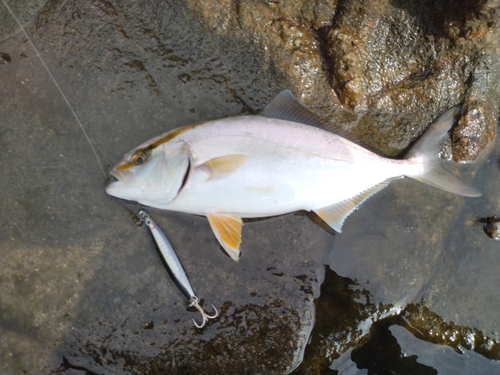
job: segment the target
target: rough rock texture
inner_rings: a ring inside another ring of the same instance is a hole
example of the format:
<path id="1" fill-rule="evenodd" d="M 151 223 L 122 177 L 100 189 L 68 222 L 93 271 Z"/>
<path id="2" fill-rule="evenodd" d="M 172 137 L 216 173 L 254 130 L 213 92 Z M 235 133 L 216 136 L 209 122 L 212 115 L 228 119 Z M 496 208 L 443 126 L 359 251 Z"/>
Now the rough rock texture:
<path id="1" fill-rule="evenodd" d="M 483 218 L 479 219 L 479 222 L 484 223 L 483 230 L 487 236 L 488 235 L 491 238 L 498 240 L 500 240 L 500 218 L 495 215 L 491 217 Z"/>
<path id="2" fill-rule="evenodd" d="M 395 325 L 403 326 L 419 338 L 429 342 L 452 347 L 458 352 L 463 352 L 464 348 L 482 354 L 487 358 L 500 360 L 500 345 L 497 339 L 484 331 L 459 325 L 453 322 L 445 321 L 426 307 L 425 303 L 410 304 L 396 314 L 390 310 L 395 306 L 374 303 L 372 294 L 350 279 L 341 277 L 328 268 L 321 292 L 321 297 L 316 300 L 317 310 L 315 326 L 311 336 L 311 341 L 306 350 L 304 360 L 296 374 L 325 374 L 326 369 L 347 371 L 345 367 L 335 365 L 335 361 L 344 353 L 351 352 L 350 359 L 360 368 L 378 369 L 381 373 L 392 367 L 398 367 L 398 362 L 404 362 L 395 373 L 405 372 L 416 373 L 434 373 L 422 371 L 422 367 L 433 368 L 422 362 L 417 365 L 410 354 L 399 348 L 399 344 L 384 336 L 380 329 Z M 476 372 L 481 372 L 477 362 Z M 438 359 L 434 365 L 438 364 Z"/>
<path id="3" fill-rule="evenodd" d="M 421 133 L 430 120 L 450 106 L 461 103 L 465 104 L 460 122 L 453 134 L 453 159 L 463 161 L 473 160 L 494 136 L 498 112 L 500 76 L 498 72 L 500 4 L 496 1 L 454 2 L 376 0 L 368 2 L 360 0 L 332 1 L 269 1 L 190 1 L 192 9 L 200 14 L 208 26 L 226 35 L 230 33 L 258 44 L 265 52 L 264 58 L 266 63 L 284 73 L 294 91 L 309 105 L 323 115 L 347 128 L 357 127 L 353 132 L 365 142 L 388 154 L 397 154 Z M 360 112 L 356 117 L 338 113 L 339 102 L 345 109 Z M 335 95 L 328 91 L 333 88 Z"/>
<path id="4" fill-rule="evenodd" d="M 194 288 L 207 305 L 212 303 L 221 310 L 221 317 L 200 332 L 191 325 L 196 312 L 186 311 L 184 298 L 167 277 L 146 229 L 135 227 L 120 203 L 104 194 L 105 179 L 83 134 L 13 18 L 2 8 L 0 15 L 1 122 L 0 237 L 0 369 L 2 373 L 24 374 L 127 373 L 284 374 L 298 366 L 310 337 L 301 373 L 325 373 L 333 359 L 378 337 L 371 323 L 394 315 L 421 321 L 419 329 L 426 340 L 454 346 L 449 338 L 439 340 L 430 333 L 438 323 L 440 336 L 474 332 L 478 346 L 469 346 L 491 359 L 498 358 L 500 299 L 498 295 L 498 242 L 485 236 L 477 219 L 500 213 L 498 182 L 499 145 L 493 160 L 486 160 L 482 170 L 462 170 L 462 175 L 482 189 L 486 196 L 476 201 L 455 197 L 408 180 L 392 184 L 350 216 L 341 235 L 336 235 L 313 215 L 298 214 L 245 223 L 243 235 L 243 259 L 237 264 L 223 254 L 204 219 L 187 215 L 150 213 L 175 243 Z M 476 157 L 495 133 L 499 101 L 499 1 L 456 2 L 408 1 L 215 1 L 35 1 L 10 3 L 78 114 L 106 170 L 136 144 L 177 126 L 218 117 L 259 112 L 280 90 L 289 89 L 310 109 L 336 123 L 386 155 L 400 154 L 446 107 L 463 102 L 462 116 L 452 134 L 454 160 L 469 160 Z M 317 302 L 326 264 L 333 270 Z M 426 309 L 408 307 L 424 298 Z M 316 328 L 311 337 L 315 308 L 319 309 Z"/>

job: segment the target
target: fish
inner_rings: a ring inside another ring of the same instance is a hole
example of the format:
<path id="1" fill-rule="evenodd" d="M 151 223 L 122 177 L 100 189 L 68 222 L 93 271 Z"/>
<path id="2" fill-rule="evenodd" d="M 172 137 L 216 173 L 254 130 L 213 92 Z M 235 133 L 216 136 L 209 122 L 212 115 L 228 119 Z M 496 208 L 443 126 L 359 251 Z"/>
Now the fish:
<path id="1" fill-rule="evenodd" d="M 447 169 L 445 163 L 450 163 L 439 157 L 448 132 L 460 111 L 460 106 L 452 107 L 436 119 L 402 159 L 387 158 L 359 142 L 343 130 L 310 111 L 295 98 L 290 91 L 284 90 L 257 115 L 229 117 L 197 123 L 172 130 L 145 142 L 128 152 L 110 171 L 113 181 L 105 188 L 108 195 L 159 209 L 205 216 L 215 236 L 222 247 L 232 259 L 239 261 L 243 218 L 260 218 L 280 215 L 302 210 L 314 212 L 333 229 L 340 233 L 345 219 L 365 201 L 397 179 L 408 177 L 454 194 L 469 197 L 479 197 L 481 192 L 463 181 Z"/>

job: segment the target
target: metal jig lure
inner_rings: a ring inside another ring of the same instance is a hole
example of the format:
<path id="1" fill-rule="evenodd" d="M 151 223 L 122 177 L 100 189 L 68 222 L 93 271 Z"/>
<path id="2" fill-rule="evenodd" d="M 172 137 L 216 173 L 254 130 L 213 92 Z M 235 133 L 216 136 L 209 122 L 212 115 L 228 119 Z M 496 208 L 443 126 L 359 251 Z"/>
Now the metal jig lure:
<path id="1" fill-rule="evenodd" d="M 202 323 L 198 324 L 193 318 L 192 321 L 197 328 L 203 328 L 208 320 L 217 318 L 219 314 L 213 303 L 212 306 L 215 312 L 212 316 L 206 313 L 199 304 L 199 299 L 195 294 L 189 282 L 186 274 L 173 247 L 165 235 L 157 225 L 145 211 L 141 210 L 139 214 L 140 219 L 148 226 L 165 261 L 169 269 L 171 275 L 181 291 L 188 299 L 188 307 L 194 307 L 202 314 Z"/>

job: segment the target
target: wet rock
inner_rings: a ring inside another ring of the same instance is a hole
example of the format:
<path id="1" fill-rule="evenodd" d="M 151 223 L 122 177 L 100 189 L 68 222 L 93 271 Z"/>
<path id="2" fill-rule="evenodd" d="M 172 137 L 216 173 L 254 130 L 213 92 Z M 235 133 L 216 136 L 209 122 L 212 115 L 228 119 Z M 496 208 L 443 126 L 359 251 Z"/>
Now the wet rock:
<path id="1" fill-rule="evenodd" d="M 327 267 L 325 278 L 321 288 L 321 295 L 315 302 L 317 311 L 314 328 L 311 334 L 311 340 L 306 349 L 304 360 L 298 370 L 298 374 L 321 374 L 329 367 L 333 360 L 337 358 L 343 353 L 354 347 L 361 345 L 367 341 L 367 334 L 372 322 L 390 313 L 392 306 L 373 303 L 370 293 L 366 290 L 359 287 L 357 283 L 350 279 L 341 277 Z"/>
<path id="2" fill-rule="evenodd" d="M 488 235 L 491 238 L 498 240 L 500 240 L 500 219 L 498 216 L 494 215 L 494 216 L 479 219 L 479 222 L 487 224 L 483 226 L 483 230 L 487 236 Z"/>
<path id="3" fill-rule="evenodd" d="M 417 373 L 442 374 L 457 374 L 461 373 L 468 374 L 472 373 L 493 374 L 500 372 L 500 362 L 490 360 L 482 355 L 461 346 L 454 348 L 436 344 L 429 344 L 418 337 L 418 335 L 412 335 L 408 329 L 396 325 L 388 328 L 391 334 L 397 341 L 399 348 L 399 359 L 396 359 L 395 363 L 406 361 L 414 362 L 416 370 L 421 370 Z M 375 365 L 379 364 L 378 358 L 371 359 Z M 389 368 L 393 367 L 391 362 L 387 364 Z M 422 371 L 425 367 L 427 372 Z M 412 353 L 411 357 L 407 353 Z"/>
<path id="4" fill-rule="evenodd" d="M 186 222 L 182 217 L 173 220 L 151 213 L 174 243 L 194 288 L 206 304 L 213 303 L 221 311 L 221 317 L 199 332 L 191 322 L 198 312 L 186 311 L 185 299 L 169 278 L 155 252 L 155 247 L 145 228 L 137 228 L 126 211 L 103 192 L 106 181 L 84 136 L 32 49 L 20 32 L 2 34 L 2 49 L 12 56 L 26 56 L 2 67 L 2 120 L 1 142 L 6 151 L 6 173 L 0 181 L 3 229 L 0 233 L 2 321 L 0 372 L 35 374 L 48 372 L 143 373 L 148 369 L 171 373 L 287 373 L 299 364 L 313 324 L 314 303 L 323 271 L 320 261 L 332 237 L 302 214 L 246 223 L 243 238 L 243 258 L 237 264 L 222 253 L 204 218 Z M 237 38 L 221 36 L 204 28 L 190 9 L 163 3 L 152 4 L 84 3 L 49 2 L 27 24 L 28 31 L 57 80 L 80 115 L 99 155 L 108 167 L 140 139 L 153 136 L 186 123 L 256 111 L 264 106 L 278 89 L 275 84 L 278 69 L 263 73 L 258 63 L 259 50 Z M 8 20 L 7 12 L 0 12 L 1 20 Z M 314 235 L 299 235 L 313 228 Z"/>
<path id="5" fill-rule="evenodd" d="M 428 342 L 452 347 L 459 351 L 464 349 L 473 350 L 491 361 L 494 367 L 500 357 L 499 334 L 500 321 L 497 312 L 500 302 L 494 289 L 500 278 L 494 264 L 499 261 L 498 246 L 482 234 L 477 222 L 477 213 L 490 212 L 500 206 L 498 191 L 498 177 L 497 156 L 500 151 L 500 143 L 496 140 L 496 149 L 489 157 L 489 161 L 475 177 L 475 184 L 483 190 L 485 197 L 479 200 L 468 200 L 440 197 L 438 192 L 407 180 L 396 182 L 367 202 L 347 219 L 342 234 L 336 237 L 327 262 L 332 270 L 327 270 L 320 297 L 316 302 L 317 320 L 299 374 L 320 374 L 332 369 L 340 370 L 339 366 L 374 366 L 382 356 L 372 356 L 373 364 L 369 365 L 369 342 L 376 343 L 385 357 L 398 358 L 400 349 L 389 346 L 390 341 L 380 329 L 380 325 L 393 324 L 403 325 L 417 337 Z M 362 232 L 353 233 L 353 224 L 363 228 Z M 403 372 L 410 372 L 411 363 L 406 363 Z M 442 358 L 436 358 L 435 368 L 441 363 Z M 405 351 L 405 358 L 413 353 Z M 340 311 L 349 312 L 344 315 Z"/>
<path id="6" fill-rule="evenodd" d="M 460 347 L 472 350 L 483 355 L 487 358 L 494 360 L 500 360 L 500 343 L 495 337 L 491 337 L 487 332 L 465 326 L 461 326 L 453 322 L 444 321 L 441 317 L 428 309 L 424 302 L 409 305 L 401 315 L 404 319 L 406 328 L 413 333 L 426 341 L 441 345 L 446 345 L 454 348 L 459 351 Z"/>
<path id="7" fill-rule="evenodd" d="M 0 64 L 4 65 L 12 61 L 10 55 L 6 53 L 2 52 L 0 52 Z"/>
<path id="8" fill-rule="evenodd" d="M 0 13 L 1 51 L 20 58 L 2 66 L 2 126 L 0 141 L 5 150 L 0 183 L 2 211 L 1 251 L 2 344 L 1 370 L 6 373 L 76 372 L 113 373 L 287 373 L 299 365 L 308 339 L 304 368 L 325 369 L 340 352 L 368 343 L 371 323 L 399 311 L 425 295 L 429 308 L 445 321 L 458 320 L 456 327 L 475 327 L 498 344 L 498 299 L 488 297 L 498 278 L 494 251 L 469 231 L 471 206 L 462 215 L 463 200 L 405 182 L 389 189 L 354 213 L 341 236 L 299 214 L 246 223 L 243 236 L 244 254 L 238 265 L 222 254 L 205 219 L 172 214 L 154 216 L 175 244 L 195 290 L 221 310 L 221 317 L 201 332 L 193 327 L 184 299 L 165 273 L 145 228 L 136 228 L 121 206 L 104 194 L 105 181 L 77 124 L 9 14 Z M 311 109 L 343 127 L 387 155 L 397 155 L 425 129 L 430 120 L 452 105 L 465 101 L 462 119 L 454 134 L 455 145 L 464 144 L 456 159 L 472 159 L 492 135 L 491 124 L 498 114 L 498 55 L 495 22 L 499 1 L 476 2 L 454 7 L 451 13 L 435 2 L 361 1 L 172 1 L 160 2 L 16 2 L 14 8 L 77 111 L 104 164 L 109 167 L 136 144 L 175 127 L 212 118 L 258 112 L 282 89 L 290 89 Z M 329 297 L 318 301 L 317 331 L 310 335 L 325 262 L 339 275 Z M 490 192 L 487 202 L 470 204 L 475 211 L 497 209 L 496 195 Z M 471 260 L 467 253 L 479 245 L 484 247 Z M 476 295 L 474 302 L 462 301 L 462 295 Z M 423 322 L 437 323 L 433 317 L 424 313 Z M 492 182 L 479 184 L 493 193 Z"/>
<path id="9" fill-rule="evenodd" d="M 412 129 L 422 129 L 422 124 L 429 123 L 429 113 L 436 115 L 451 105 L 465 101 L 466 109 L 454 134 L 453 156 L 455 160 L 473 160 L 477 155 L 494 136 L 496 120 L 498 116 L 499 86 L 498 66 L 499 47 L 498 18 L 500 13 L 496 3 L 487 4 L 483 2 L 463 2 L 463 6 L 455 4 L 450 8 L 447 3 L 419 2 L 378 1 L 367 3 L 355 0 L 340 2 L 331 27 L 326 36 L 323 48 L 326 52 L 330 83 L 344 106 L 355 111 L 365 110 L 396 113 L 412 113 Z M 396 137 L 406 141 L 400 142 L 399 148 L 404 148 L 404 143 L 409 140 L 401 131 Z M 471 112 L 481 114 L 470 116 Z"/>
<path id="10" fill-rule="evenodd" d="M 328 369 L 339 370 L 346 365 L 341 366 L 338 360 L 346 356 L 349 361 L 359 369 L 367 369 L 381 373 L 385 373 L 384 369 L 399 368 L 393 372 L 410 372 L 418 370 L 422 373 L 423 368 L 427 367 L 428 373 L 433 374 L 432 366 L 450 365 L 439 356 L 429 362 L 417 364 L 412 358 L 411 352 L 403 352 L 387 329 L 391 326 L 402 326 L 418 338 L 426 342 L 449 347 L 460 353 L 465 349 L 475 351 L 483 356 L 483 363 L 489 363 L 491 368 L 498 368 L 500 356 L 500 344 L 494 335 L 489 335 L 487 332 L 446 321 L 428 309 L 424 302 L 409 305 L 394 315 L 394 306 L 374 303 L 372 294 L 353 280 L 341 277 L 331 270 L 327 268 L 324 282 L 321 289 L 321 296 L 315 301 L 317 310 L 316 323 L 311 335 L 311 340 L 306 349 L 304 361 L 295 373 L 312 375 L 327 373 Z M 429 350 L 430 345 L 422 348 Z"/>
<path id="11" fill-rule="evenodd" d="M 477 156 L 487 145 L 495 137 L 498 118 L 499 102 L 493 91 L 491 94 L 479 101 L 469 96 L 466 100 L 460 118 L 457 125 L 452 132 L 452 158 L 456 161 L 469 161 L 474 160 Z"/>
<path id="12" fill-rule="evenodd" d="M 260 58 L 260 71 L 265 72 L 272 72 L 281 89 L 290 89 L 300 99 L 312 109 L 321 109 L 319 113 L 328 114 L 333 117 L 335 112 L 341 109 L 340 103 L 332 91 L 323 73 L 324 67 L 324 60 L 320 53 L 321 45 L 319 34 L 321 29 L 328 27 L 335 12 L 336 6 L 334 1 L 277 1 L 265 2 L 257 0 L 245 1 L 234 0 L 205 2 L 192 0 L 188 2 L 192 11 L 199 15 L 208 28 L 214 29 L 223 35 L 236 36 L 255 45 L 262 54 Z M 277 94 L 280 90 L 276 90 L 273 95 Z"/>
<path id="13" fill-rule="evenodd" d="M 498 23 L 500 8 L 497 2 L 463 1 L 459 4 L 437 3 L 429 1 L 399 1 L 381 0 L 366 2 L 358 0 L 332 1 L 274 1 L 270 2 L 233 0 L 204 2 L 192 0 L 189 6 L 203 19 L 207 26 L 224 35 L 235 35 L 258 45 L 265 52 L 262 63 L 266 69 L 276 69 L 284 76 L 288 87 L 313 110 L 348 129 L 366 143 L 389 155 L 397 155 L 423 131 L 430 121 L 452 105 L 465 103 L 466 109 L 453 137 L 453 158 L 460 161 L 473 160 L 493 137 L 498 111 L 500 78 L 498 68 L 500 42 Z M 358 113 L 354 116 L 344 112 L 342 108 Z M 480 112 L 481 116 L 470 116 L 468 112 Z"/>

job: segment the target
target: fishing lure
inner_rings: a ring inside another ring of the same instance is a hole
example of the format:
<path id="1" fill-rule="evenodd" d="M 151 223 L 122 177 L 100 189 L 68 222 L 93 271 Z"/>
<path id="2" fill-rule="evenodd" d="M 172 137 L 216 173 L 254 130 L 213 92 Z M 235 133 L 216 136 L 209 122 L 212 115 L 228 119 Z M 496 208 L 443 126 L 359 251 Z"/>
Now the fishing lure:
<path id="1" fill-rule="evenodd" d="M 188 280 L 187 276 L 173 247 L 165 235 L 157 225 L 145 211 L 141 210 L 138 215 L 150 230 L 163 257 L 167 265 L 171 275 L 174 281 L 178 286 L 181 291 L 188 299 L 188 307 L 194 307 L 202 314 L 202 323 L 198 324 L 193 318 L 192 321 L 197 328 L 203 328 L 208 320 L 217 318 L 220 314 L 212 303 L 212 307 L 216 313 L 210 315 L 203 310 L 199 304 L 199 299 L 195 294 Z"/>

